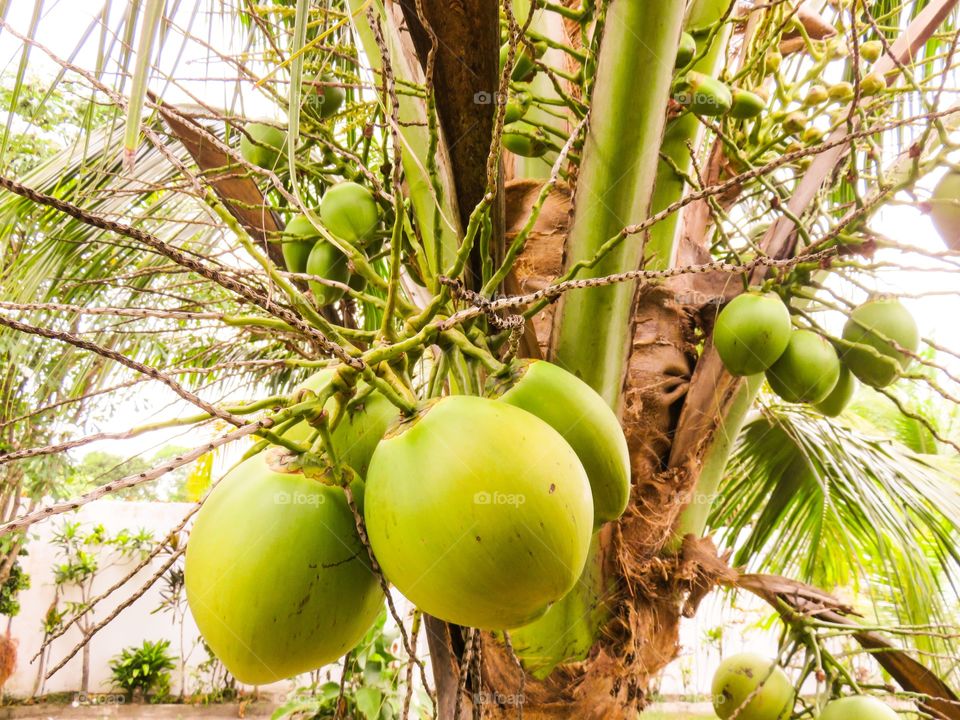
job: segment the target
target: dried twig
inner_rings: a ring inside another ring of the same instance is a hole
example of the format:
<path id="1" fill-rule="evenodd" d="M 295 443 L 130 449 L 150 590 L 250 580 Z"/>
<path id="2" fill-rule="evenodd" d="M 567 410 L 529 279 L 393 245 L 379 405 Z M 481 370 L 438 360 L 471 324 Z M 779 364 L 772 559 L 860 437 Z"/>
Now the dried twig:
<path id="1" fill-rule="evenodd" d="M 185 551 L 181 549 L 174 552 L 168 560 L 135 592 L 126 598 L 107 616 L 88 631 L 84 633 L 82 639 L 52 668 L 45 675 L 47 680 L 68 663 L 84 646 L 88 644 L 95 634 L 115 619 L 124 610 L 145 594 L 173 565 Z"/>
<path id="2" fill-rule="evenodd" d="M 336 357 L 349 366 L 361 370 L 366 366 L 363 361 L 347 352 L 345 348 L 330 340 L 320 331 L 306 323 L 292 311 L 278 304 L 268 296 L 210 267 L 206 264 L 164 242 L 155 236 L 137 228 L 104 218 L 60 199 L 33 189 L 5 176 L 0 176 L 0 186 L 37 204 L 53 208 L 91 226 L 134 239 L 175 262 L 237 294 L 290 325 L 318 344 L 323 351 Z"/>
<path id="3" fill-rule="evenodd" d="M 52 504 L 0 525 L 0 537 L 8 534 L 13 531 L 24 528 L 52 516 L 72 511 L 109 494 L 156 479 L 177 468 L 192 462 L 208 452 L 269 427 L 273 424 L 272 419 L 266 418 L 253 422 L 172 459 L 150 470 L 125 477 L 100 486 L 73 499 Z"/>

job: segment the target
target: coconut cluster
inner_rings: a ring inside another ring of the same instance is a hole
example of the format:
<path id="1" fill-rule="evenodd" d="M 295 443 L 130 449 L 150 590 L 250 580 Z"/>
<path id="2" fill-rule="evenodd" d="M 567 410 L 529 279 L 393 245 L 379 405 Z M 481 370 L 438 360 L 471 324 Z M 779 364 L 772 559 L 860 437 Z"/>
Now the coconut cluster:
<path id="1" fill-rule="evenodd" d="M 726 369 L 734 375 L 743 376 L 765 373 L 767 381 L 775 393 L 788 402 L 811 404 L 827 416 L 838 416 L 854 396 L 858 380 L 874 388 L 883 388 L 896 381 L 910 365 L 919 345 L 919 335 L 915 320 L 897 299 L 875 298 L 854 309 L 849 316 L 841 337 L 831 341 L 812 329 L 794 329 L 788 306 L 774 293 L 747 292 L 734 299 L 720 312 L 714 328 L 713 343 Z"/>
<path id="2" fill-rule="evenodd" d="M 297 456 L 275 447 L 243 461 L 225 476 L 200 509 L 187 547 L 185 569 L 187 597 L 203 638 L 233 674 L 246 683 L 263 684 L 304 672 L 337 659 L 361 640 L 381 610 L 387 581 L 425 613 L 452 623 L 496 632 L 532 624 L 572 590 L 584 570 L 594 532 L 604 523 L 621 517 L 630 499 L 630 465 L 626 440 L 615 413 L 593 389 L 569 372 L 545 361 L 517 361 L 489 380 L 484 396 L 453 395 L 429 401 L 410 417 L 401 417 L 397 408 L 373 388 L 360 384 L 346 405 L 331 391 L 335 370 L 320 371 L 293 391 L 297 402 L 320 394 L 330 397 L 317 419 L 339 416 L 321 457 Z M 319 432 L 307 419 L 281 431 L 285 439 L 311 447 Z"/>
<path id="3" fill-rule="evenodd" d="M 372 193 L 365 186 L 349 181 L 331 186 L 322 197 L 317 215 L 312 217 L 300 214 L 291 217 L 279 239 L 286 270 L 292 273 L 305 273 L 317 277 L 308 284 L 318 308 L 340 301 L 348 285 L 355 290 L 363 290 L 365 280 L 352 272 L 347 255 L 334 243 L 324 238 L 321 228 L 338 240 L 360 250 L 369 248 L 375 240 L 380 223 L 380 210 Z M 240 141 L 240 153 L 247 162 L 272 171 L 278 168 L 286 149 L 287 133 L 275 126 L 263 123 L 248 123 Z M 342 88 L 328 86 L 318 105 L 321 117 L 328 117 L 338 110 L 344 99 Z"/>

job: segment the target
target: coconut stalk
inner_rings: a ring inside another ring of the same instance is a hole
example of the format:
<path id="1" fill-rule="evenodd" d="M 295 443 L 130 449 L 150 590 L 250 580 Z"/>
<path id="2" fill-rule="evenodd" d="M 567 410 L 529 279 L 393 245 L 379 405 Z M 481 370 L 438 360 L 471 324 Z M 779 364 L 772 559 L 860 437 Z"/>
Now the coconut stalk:
<path id="1" fill-rule="evenodd" d="M 704 127 L 693 113 L 685 113 L 668 124 L 660 150 L 661 160 L 658 167 L 650 214 L 656 214 L 682 198 L 686 183 L 681 173 L 688 174 L 692 167 L 691 147 L 696 148 L 704 134 Z M 721 67 L 732 26 L 726 24 L 711 37 L 711 30 L 722 18 L 729 7 L 731 0 L 697 0 L 691 7 L 684 27 L 697 41 L 697 60 L 690 69 L 709 75 L 715 75 Z M 648 268 L 653 269 L 664 269 L 670 266 L 676 254 L 676 243 L 682 212 L 671 215 L 650 229 L 647 241 Z M 702 47 L 704 43 L 710 43 L 706 48 Z"/>
<path id="2" fill-rule="evenodd" d="M 682 3 L 648 3 L 636 0 L 619 0 L 610 4 L 597 72 L 592 106 L 604 110 L 592 115 L 578 180 L 574 219 L 566 246 L 566 270 L 579 261 L 591 260 L 604 243 L 626 225 L 648 216 L 659 156 L 650 150 L 661 143 L 677 48 L 683 17 Z M 553 360 L 586 380 L 614 409 L 618 407 L 631 343 L 635 285 L 626 284 L 566 294 L 557 315 L 550 346 Z M 595 537 L 585 573 L 576 587 L 540 620 L 514 633 L 519 649 L 533 648 L 541 657 L 529 668 L 541 679 L 559 662 L 584 659 L 609 619 L 610 575 L 605 566 L 611 547 L 609 530 Z M 638 268 L 643 258 L 643 244 L 628 239 L 589 271 L 594 277 Z M 650 80 L 638 87 L 634 79 L 642 74 Z M 638 44 L 637 36 L 651 39 Z"/>
<path id="3" fill-rule="evenodd" d="M 609 7 L 592 100 L 593 113 L 584 149 L 577 189 L 574 218 L 566 248 L 565 271 L 577 263 L 590 261 L 605 242 L 630 223 L 642 221 L 649 211 L 659 159 L 656 151 L 664 137 L 665 107 L 669 98 L 675 58 L 684 15 L 684 3 L 651 3 L 640 0 L 614 0 Z M 613 407 L 618 410 L 630 347 L 635 283 L 623 283 L 612 286 L 575 291 L 565 295 L 559 304 L 549 352 L 554 361 L 585 380 Z M 644 255 L 643 243 L 627 238 L 593 267 L 580 272 L 580 277 L 598 277 L 639 268 Z"/>

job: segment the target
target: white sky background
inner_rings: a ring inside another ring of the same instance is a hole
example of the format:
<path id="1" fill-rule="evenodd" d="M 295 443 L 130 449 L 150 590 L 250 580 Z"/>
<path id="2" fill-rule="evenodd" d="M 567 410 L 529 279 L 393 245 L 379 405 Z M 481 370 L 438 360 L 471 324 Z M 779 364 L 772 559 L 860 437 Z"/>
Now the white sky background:
<path id="1" fill-rule="evenodd" d="M 877 282 L 879 290 L 900 295 L 917 320 L 923 335 L 934 339 L 940 344 L 960 351 L 960 290 L 956 274 L 901 271 L 886 271 Z M 182 50 L 176 75 L 191 78 L 183 84 L 210 106 L 225 106 L 235 94 L 234 84 L 222 81 L 236 76 L 233 69 L 210 55 L 199 42 L 191 41 L 181 48 L 182 32 L 175 32 L 165 47 L 160 67 L 171 68 Z M 99 15 L 103 6 L 102 0 L 47 0 L 37 35 L 38 42 L 65 59 L 71 54 L 92 20 Z M 872 226 L 885 235 L 902 242 L 939 252 L 944 248 L 929 219 L 915 208 L 898 206 L 884 209 L 873 219 Z M 99 423 L 98 431 L 123 431 L 132 425 L 177 416 L 184 411 L 186 405 L 156 383 L 149 383 L 136 405 L 115 420 Z M 151 453 L 169 442 L 191 446 L 199 441 L 194 431 L 171 431 L 156 433 L 127 441 L 87 446 L 85 450 L 104 449 L 119 454 Z M 203 40 L 227 54 L 243 50 L 245 29 L 230 27 L 218 16 L 212 23 L 203 10 L 192 19 L 192 32 L 201 34 Z M 0 74 L 8 76 L 16 72 L 22 48 L 21 42 L 7 33 L 0 32 Z M 8 10 L 7 22 L 20 33 L 27 33 L 34 4 L 28 0 L 13 0 Z M 258 94 L 247 92 L 244 98 L 246 106 L 235 110 L 250 117 L 277 117 L 277 111 Z M 33 49 L 27 71 L 30 77 L 52 78 L 60 68 L 38 49 Z M 93 70 L 96 64 L 99 26 L 73 62 L 82 68 Z M 150 85 L 170 103 L 193 103 L 189 95 L 176 88 L 167 87 L 162 78 L 155 78 Z M 181 2 L 187 9 L 178 13 L 174 20 L 183 31 L 191 21 L 194 2 Z M 127 4 L 123 0 L 114 0 L 110 24 L 113 28 Z M 910 255 L 905 261 L 911 265 L 934 265 L 920 256 Z M 843 318 L 838 316 L 827 322 L 829 330 L 839 333 Z M 939 360 L 960 373 L 960 361 L 942 356 Z M 899 253 L 885 250 L 877 258 L 896 261 Z M 922 183 L 924 197 L 936 180 L 929 179 Z"/>

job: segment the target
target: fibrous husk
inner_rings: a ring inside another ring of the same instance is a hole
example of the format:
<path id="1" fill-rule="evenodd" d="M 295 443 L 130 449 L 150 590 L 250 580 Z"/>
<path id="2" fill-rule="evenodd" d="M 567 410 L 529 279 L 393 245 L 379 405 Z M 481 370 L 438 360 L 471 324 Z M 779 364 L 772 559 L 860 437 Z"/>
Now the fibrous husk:
<path id="1" fill-rule="evenodd" d="M 605 630 L 606 636 L 585 661 L 560 666 L 543 682 L 526 677 L 523 689 L 523 715 L 526 720 L 556 720 L 574 717 L 590 720 L 617 720 L 631 718 L 649 702 L 648 688 L 652 678 L 676 656 L 679 650 L 678 635 L 682 607 L 695 607 L 706 590 L 721 582 L 732 582 L 736 574 L 716 552 L 711 539 L 697 539 L 688 537 L 677 553 L 637 563 L 632 577 L 640 583 L 623 590 L 618 614 Z M 520 677 L 516 664 L 495 637 L 483 635 L 483 687 L 478 694 L 483 718 L 507 719 L 517 717 L 516 700 L 520 692 Z"/>

